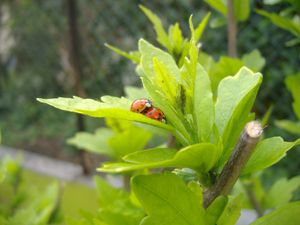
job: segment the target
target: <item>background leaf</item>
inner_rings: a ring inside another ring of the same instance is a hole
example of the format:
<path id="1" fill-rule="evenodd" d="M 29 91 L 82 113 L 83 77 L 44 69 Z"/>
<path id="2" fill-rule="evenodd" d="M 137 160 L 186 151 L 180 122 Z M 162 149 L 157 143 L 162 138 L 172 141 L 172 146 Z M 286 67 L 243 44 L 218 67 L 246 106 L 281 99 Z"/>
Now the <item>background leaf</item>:
<path id="1" fill-rule="evenodd" d="M 276 126 L 289 132 L 297 135 L 300 135 L 300 122 L 296 122 L 287 120 L 278 120 L 276 121 L 275 122 Z"/>
<path id="2" fill-rule="evenodd" d="M 245 66 L 246 66 L 255 72 L 257 72 L 261 71 L 264 66 L 266 62 L 266 60 L 264 59 L 259 51 L 260 50 L 254 49 L 250 53 L 242 55 L 242 61 L 243 61 Z"/>
<path id="3" fill-rule="evenodd" d="M 289 180 L 286 179 L 288 178 L 282 178 L 276 181 L 276 183 L 272 185 L 270 189 L 266 192 L 266 196 L 264 196 L 263 203 L 264 208 L 269 209 L 278 207 L 289 202 L 292 198 L 293 193 L 296 189 L 300 187 L 300 175 Z"/>
<path id="4" fill-rule="evenodd" d="M 250 224 L 251 225 L 298 225 L 299 223 L 298 219 L 298 215 L 300 211 L 300 202 L 293 202 L 281 207 L 262 217 Z"/>
<path id="5" fill-rule="evenodd" d="M 152 23 L 155 31 L 156 33 L 158 43 L 159 43 L 166 48 L 171 52 L 172 51 L 171 44 L 169 40 L 168 36 L 164 28 L 163 27 L 162 23 L 158 16 L 153 13 L 147 8 L 141 5 L 140 4 L 140 8 L 145 14 Z"/>
<path id="6" fill-rule="evenodd" d="M 95 131 L 95 133 L 81 132 L 76 133 L 74 137 L 68 139 L 67 142 L 69 144 L 77 147 L 77 148 L 86 150 L 94 153 L 107 155 L 109 156 L 113 156 L 113 153 L 110 149 L 107 143 L 107 139 L 111 137 L 113 133 L 110 129 L 104 128 L 100 128 Z"/>
<path id="7" fill-rule="evenodd" d="M 293 108 L 296 115 L 299 121 L 300 119 L 300 83 L 300 73 L 297 74 L 288 76 L 285 81 L 286 85 L 288 89 L 291 93 L 293 97 L 294 102 L 293 103 Z M 299 28 L 300 30 L 300 25 Z"/>

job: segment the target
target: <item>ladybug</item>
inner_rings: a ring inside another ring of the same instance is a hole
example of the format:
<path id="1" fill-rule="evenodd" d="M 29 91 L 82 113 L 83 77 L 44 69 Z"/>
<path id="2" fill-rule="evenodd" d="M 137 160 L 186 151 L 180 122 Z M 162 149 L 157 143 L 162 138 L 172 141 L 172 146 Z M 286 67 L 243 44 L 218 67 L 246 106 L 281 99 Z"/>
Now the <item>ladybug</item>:
<path id="1" fill-rule="evenodd" d="M 146 110 L 143 114 L 149 118 L 160 121 L 161 122 L 166 123 L 166 119 L 164 113 L 158 108 L 152 107 Z"/>
<path id="2" fill-rule="evenodd" d="M 152 102 L 150 100 L 146 99 L 138 99 L 132 102 L 131 106 L 130 110 L 133 112 L 140 113 L 144 114 L 145 111 L 152 107 Z"/>

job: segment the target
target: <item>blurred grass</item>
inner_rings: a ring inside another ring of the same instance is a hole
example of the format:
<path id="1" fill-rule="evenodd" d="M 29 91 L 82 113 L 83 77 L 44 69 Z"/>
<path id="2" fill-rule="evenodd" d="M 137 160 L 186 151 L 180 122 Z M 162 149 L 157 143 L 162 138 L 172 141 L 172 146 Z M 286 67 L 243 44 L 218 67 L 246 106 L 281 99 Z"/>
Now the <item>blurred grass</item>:
<path id="1" fill-rule="evenodd" d="M 71 182 L 65 182 L 64 187 L 61 207 L 62 209 L 62 213 L 64 217 L 69 216 L 74 218 L 79 217 L 81 209 L 82 210 L 95 214 L 97 210 L 97 205 L 96 190 L 92 188 L 79 183 Z M 41 191 L 46 189 L 48 185 L 59 180 L 54 178 L 36 173 L 29 170 L 23 170 L 23 179 L 25 184 L 30 186 L 35 185 L 37 190 Z"/>

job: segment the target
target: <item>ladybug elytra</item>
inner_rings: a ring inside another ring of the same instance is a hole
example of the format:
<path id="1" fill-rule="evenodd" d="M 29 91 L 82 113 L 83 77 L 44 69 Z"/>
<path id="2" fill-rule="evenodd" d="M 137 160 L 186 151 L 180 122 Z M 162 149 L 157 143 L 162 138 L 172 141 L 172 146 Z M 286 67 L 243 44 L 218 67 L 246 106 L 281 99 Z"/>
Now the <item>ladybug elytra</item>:
<path id="1" fill-rule="evenodd" d="M 152 107 L 148 109 L 147 110 L 147 111 L 143 114 L 149 118 L 160 121 L 161 122 L 166 123 L 166 119 L 164 114 L 159 108 Z"/>
<path id="2" fill-rule="evenodd" d="M 158 108 L 152 106 L 152 102 L 150 100 L 146 99 L 138 99 L 132 102 L 130 110 L 133 112 L 134 112 L 142 114 L 148 117 L 149 118 L 165 123 L 166 123 L 166 119 L 164 113 Z"/>
<path id="3" fill-rule="evenodd" d="M 134 103 L 131 104 L 131 108 L 129 109 L 133 112 L 140 113 L 142 113 L 148 109 L 152 107 L 152 102 L 150 100 L 146 99 L 138 99 L 132 102 Z"/>

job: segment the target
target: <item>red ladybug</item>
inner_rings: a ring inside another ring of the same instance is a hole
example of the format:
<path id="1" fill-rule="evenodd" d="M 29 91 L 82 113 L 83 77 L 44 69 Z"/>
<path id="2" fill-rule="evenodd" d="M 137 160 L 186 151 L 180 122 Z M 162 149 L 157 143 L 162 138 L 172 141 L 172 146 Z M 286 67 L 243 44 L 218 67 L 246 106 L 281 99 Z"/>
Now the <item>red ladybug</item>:
<path id="1" fill-rule="evenodd" d="M 150 100 L 146 99 L 138 99 L 132 102 L 134 103 L 131 104 L 131 108 L 129 109 L 133 112 L 140 113 L 146 112 L 145 111 L 148 109 L 152 107 L 152 102 Z"/>
<path id="2" fill-rule="evenodd" d="M 143 114 L 149 118 L 160 121 L 161 122 L 166 123 L 166 119 L 164 113 L 158 108 L 152 107 L 148 109 L 143 113 Z"/>

